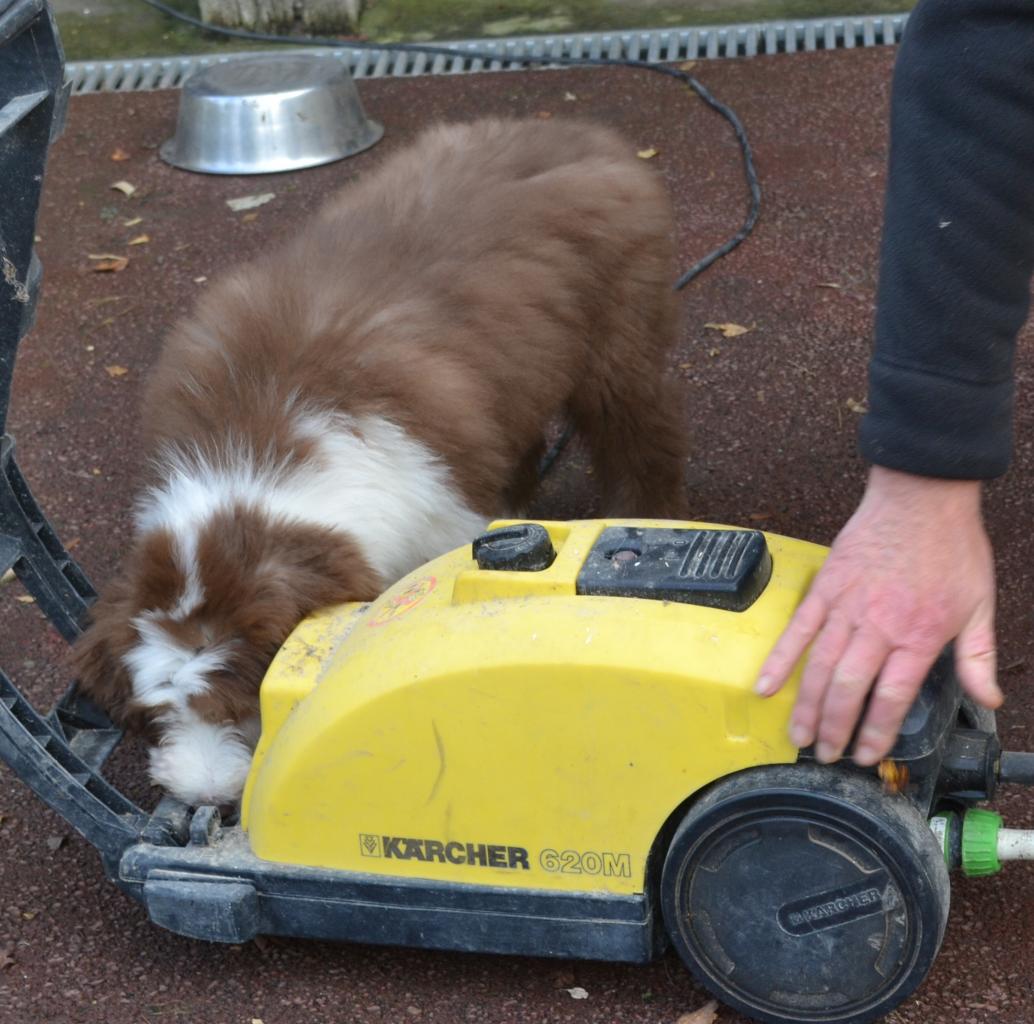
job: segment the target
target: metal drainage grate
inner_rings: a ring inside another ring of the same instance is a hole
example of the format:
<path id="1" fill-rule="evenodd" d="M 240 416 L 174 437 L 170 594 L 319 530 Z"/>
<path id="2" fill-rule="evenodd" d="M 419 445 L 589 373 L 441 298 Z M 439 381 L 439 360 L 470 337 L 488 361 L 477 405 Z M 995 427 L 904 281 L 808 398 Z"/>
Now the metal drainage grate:
<path id="1" fill-rule="evenodd" d="M 761 23 L 726 26 L 460 41 L 438 44 L 460 51 L 455 57 L 374 49 L 324 48 L 299 48 L 295 51 L 324 59 L 345 61 L 354 78 L 404 77 L 520 69 L 526 66 L 514 58 L 621 58 L 658 63 L 892 45 L 899 43 L 908 14 Z M 96 62 L 71 62 L 65 68 L 73 93 L 120 92 L 176 88 L 196 69 L 246 56 L 242 54 L 142 59 Z M 466 56 L 471 52 L 499 56 L 492 61 Z"/>

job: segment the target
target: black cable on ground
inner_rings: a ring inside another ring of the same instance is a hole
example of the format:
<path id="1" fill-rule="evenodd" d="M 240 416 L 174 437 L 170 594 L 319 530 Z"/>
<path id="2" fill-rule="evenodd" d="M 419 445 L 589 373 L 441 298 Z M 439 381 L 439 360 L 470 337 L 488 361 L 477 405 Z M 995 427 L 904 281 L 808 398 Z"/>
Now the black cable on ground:
<path id="1" fill-rule="evenodd" d="M 623 58 L 587 58 L 508 55 L 502 57 L 496 54 L 425 43 L 380 43 L 363 40 L 344 40 L 324 37 L 290 36 L 210 25 L 159 0 L 141 0 L 146 4 L 173 18 L 191 25 L 200 30 L 257 42 L 391 52 L 420 53 L 435 56 L 457 57 L 494 63 L 552 66 L 586 66 L 623 67 L 647 71 L 677 80 L 689 86 L 703 102 L 730 123 L 741 150 L 745 177 L 750 197 L 747 215 L 740 229 L 724 243 L 683 272 L 675 282 L 674 289 L 679 291 L 716 262 L 739 246 L 751 233 L 759 218 L 762 195 L 751 148 L 745 129 L 734 111 L 715 97 L 705 86 L 689 73 L 667 65 Z M 573 434 L 573 430 L 569 425 L 540 462 L 540 478 L 548 472 Z"/>
<path id="2" fill-rule="evenodd" d="M 752 150 L 744 128 L 734 111 L 716 98 L 705 86 L 689 73 L 667 65 L 622 58 L 586 58 L 508 55 L 502 58 L 497 54 L 424 43 L 389 43 L 304 36 L 289 36 L 211 25 L 176 9 L 159 0 L 141 1 L 167 15 L 204 31 L 257 42 L 391 52 L 421 53 L 433 56 L 459 57 L 491 63 L 523 64 L 530 65 L 627 67 L 664 75 L 687 84 L 701 100 L 724 118 L 730 125 L 740 146 L 750 198 L 747 216 L 741 228 L 727 241 L 686 270 L 677 280 L 674 286 L 678 291 L 718 260 L 732 251 L 746 239 L 754 228 L 760 214 L 761 190 L 753 160 Z"/>

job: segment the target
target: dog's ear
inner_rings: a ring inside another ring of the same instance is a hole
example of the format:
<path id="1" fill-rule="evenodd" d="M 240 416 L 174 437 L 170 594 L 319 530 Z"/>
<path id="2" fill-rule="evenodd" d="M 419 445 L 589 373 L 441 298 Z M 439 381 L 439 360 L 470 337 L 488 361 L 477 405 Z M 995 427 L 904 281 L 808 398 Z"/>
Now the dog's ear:
<path id="1" fill-rule="evenodd" d="M 381 582 L 355 543 L 334 531 L 311 526 L 293 526 L 281 533 L 255 572 L 255 606 L 276 610 L 268 616 L 270 622 L 291 623 L 288 632 L 313 611 L 346 601 L 372 601 L 382 589 Z"/>
<path id="2" fill-rule="evenodd" d="M 213 684 L 208 693 L 191 699 L 191 706 L 210 721 L 239 721 L 257 713 L 256 696 L 273 657 L 300 621 L 316 610 L 343 602 L 372 600 L 381 590 L 380 580 L 355 543 L 336 530 L 278 521 L 272 528 L 264 516 L 239 514 L 213 525 L 202 537 L 197 550 L 205 596 L 204 616 L 219 643 L 229 642 L 229 663 L 212 673 Z"/>
<path id="3" fill-rule="evenodd" d="M 91 609 L 87 628 L 74 644 L 71 656 L 78 678 L 81 691 L 103 708 L 116 723 L 127 727 L 136 716 L 130 708 L 133 695 L 132 681 L 123 659 L 137 639 L 131 621 L 133 608 L 129 584 L 123 579 L 115 579 L 105 590 Z"/>
<path id="4" fill-rule="evenodd" d="M 296 527 L 282 535 L 277 550 L 270 553 L 268 578 L 278 589 L 283 599 L 288 601 L 299 618 L 325 607 L 349 601 L 372 601 L 383 589 L 379 578 L 355 542 L 335 531 L 318 527 Z"/>
<path id="5" fill-rule="evenodd" d="M 274 543 L 268 544 L 256 562 L 245 590 L 249 596 L 234 609 L 241 633 L 253 639 L 261 636 L 267 642 L 256 646 L 278 646 L 301 620 L 318 609 L 349 601 L 370 601 L 383 589 L 378 575 L 371 567 L 355 542 L 336 531 L 319 527 L 291 524 L 278 527 Z"/>
<path id="6" fill-rule="evenodd" d="M 382 589 L 380 580 L 355 541 L 338 530 L 286 520 L 271 520 L 262 513 L 239 509 L 214 517 L 199 540 L 196 555 L 209 613 L 236 623 L 239 634 L 248 635 L 252 626 L 265 621 L 290 621 L 290 628 L 316 609 L 348 601 L 371 601 Z"/>

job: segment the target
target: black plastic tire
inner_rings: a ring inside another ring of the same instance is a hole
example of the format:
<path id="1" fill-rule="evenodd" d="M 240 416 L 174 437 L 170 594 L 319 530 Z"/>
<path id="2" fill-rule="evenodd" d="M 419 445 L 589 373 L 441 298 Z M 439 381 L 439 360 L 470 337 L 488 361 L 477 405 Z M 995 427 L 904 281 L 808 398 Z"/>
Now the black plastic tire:
<path id="1" fill-rule="evenodd" d="M 690 809 L 671 842 L 662 873 L 661 899 L 666 928 L 677 951 L 696 977 L 724 1003 L 765 1024 L 865 1024 L 876 1021 L 908 997 L 925 978 L 940 948 L 949 908 L 950 886 L 942 855 L 922 813 L 903 796 L 887 796 L 876 779 L 836 767 L 797 765 L 756 768 L 721 780 Z"/>

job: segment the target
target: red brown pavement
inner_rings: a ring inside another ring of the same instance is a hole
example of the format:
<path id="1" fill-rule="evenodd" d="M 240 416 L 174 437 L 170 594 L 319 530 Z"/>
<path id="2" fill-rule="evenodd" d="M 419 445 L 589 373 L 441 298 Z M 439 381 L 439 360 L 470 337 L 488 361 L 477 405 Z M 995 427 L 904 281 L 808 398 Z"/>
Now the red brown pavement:
<path id="1" fill-rule="evenodd" d="M 138 455 L 136 412 L 139 389 L 167 327 L 221 269 L 273 245 L 333 187 L 368 169 L 430 122 L 489 114 L 595 118 L 623 130 L 635 150 L 652 148 L 677 204 L 675 229 L 686 266 L 737 229 L 747 205 L 739 153 L 728 126 L 681 86 L 654 75 L 617 69 L 361 81 L 367 111 L 388 127 L 378 148 L 341 164 L 263 179 L 206 177 L 180 172 L 160 162 L 156 149 L 174 127 L 176 92 L 73 98 L 65 135 L 52 152 L 39 230 L 45 280 L 37 326 L 20 353 L 11 421 L 23 470 L 65 540 L 98 584 L 111 574 L 126 546 Z M 884 175 L 891 50 L 861 50 L 697 64 L 699 78 L 738 112 L 751 134 L 765 196 L 762 219 L 753 238 L 683 292 L 684 331 L 672 368 L 682 384 L 694 455 L 686 468 L 696 517 L 745 524 L 828 543 L 859 497 L 865 471 L 854 446 L 871 330 Z M 707 1001 L 672 954 L 647 968 L 272 940 L 236 947 L 204 945 L 160 931 L 104 878 L 94 852 L 4 769 L 0 803 L 0 956 L 0 1024 L 250 1024 L 362 1024 L 366 1022 L 670 1024 Z M 942 955 L 919 994 L 890 1018 L 899 1024 L 1020 1024 L 1034 1020 L 1034 868 L 1016 864 L 992 880 L 954 883 L 952 915 Z M 1018 360 L 1019 398 L 1015 468 L 988 491 L 988 514 L 999 560 L 1001 661 L 1008 702 L 999 719 L 1003 740 L 1010 748 L 1034 747 L 1031 520 L 1034 509 L 1034 411 L 1029 395 L 1034 359 L 1028 330 Z M 63 648 L 15 584 L 0 589 L 0 662 L 35 701 L 48 705 L 68 680 Z M 597 496 L 581 452 L 566 451 L 543 487 L 533 513 L 553 517 L 592 515 Z M 150 799 L 137 752 L 117 753 L 111 776 L 140 800 Z M 1010 825 L 1034 826 L 1034 798 L 1017 791 L 998 801 Z M 267 191 L 276 197 L 250 214 L 231 212 L 225 200 Z M 96 272 L 89 255 L 129 256 L 121 273 Z M 727 340 L 706 323 L 741 323 L 750 332 Z M 137 187 L 131 198 L 109 187 L 121 178 Z M 719 1024 L 737 1024 L 743 1019 L 722 1008 Z M 566 990 L 577 985 L 589 994 L 576 1002 Z"/>

